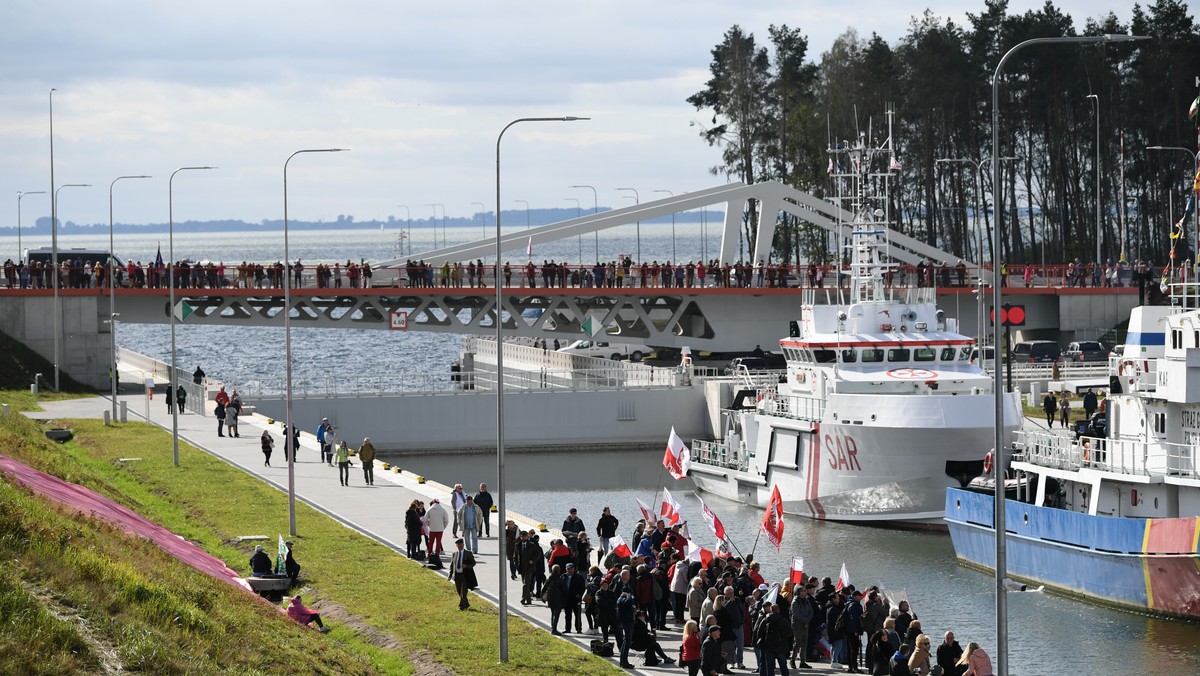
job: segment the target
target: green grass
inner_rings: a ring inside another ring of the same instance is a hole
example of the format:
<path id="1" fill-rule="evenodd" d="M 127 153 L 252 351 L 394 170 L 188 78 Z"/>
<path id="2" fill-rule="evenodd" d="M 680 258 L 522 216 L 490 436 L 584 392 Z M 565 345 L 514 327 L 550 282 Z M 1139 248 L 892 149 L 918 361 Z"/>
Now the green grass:
<path id="1" fill-rule="evenodd" d="M 610 661 L 596 658 L 515 617 L 510 620 L 510 663 L 497 664 L 498 611 L 487 602 L 475 601 L 470 612 L 458 612 L 456 593 L 443 576 L 427 570 L 386 547 L 352 531 L 301 503 L 296 506 L 301 533 L 296 539 L 296 557 L 304 565 L 305 603 L 322 603 L 322 615 L 334 629 L 328 636 L 315 636 L 284 619 L 274 631 L 294 630 L 306 636 L 310 645 L 349 651 L 364 660 L 359 671 L 373 669 L 387 673 L 411 673 L 412 663 L 437 662 L 457 673 L 534 674 L 622 674 Z M 77 438 L 61 447 L 45 441 L 34 422 L 12 415 L 0 427 L 6 452 L 44 471 L 93 488 L 198 544 L 237 570 L 245 570 L 252 546 L 236 544 L 237 535 L 287 533 L 287 495 L 211 456 L 183 444 L 180 468 L 172 466 L 169 435 L 157 428 L 135 423 L 106 429 L 100 421 L 71 421 Z M 181 603 L 166 593 L 174 587 L 116 585 L 118 597 L 171 608 Z M 201 619 L 182 612 L 188 631 L 203 635 L 208 625 Z M 136 630 L 112 643 L 144 643 Z M 142 462 L 118 463 L 119 457 L 142 457 Z M 84 559 L 72 570 L 91 570 L 91 564 Z M 257 640 L 246 635 L 237 642 L 247 645 Z M 395 518 L 404 518 L 398 505 Z"/>

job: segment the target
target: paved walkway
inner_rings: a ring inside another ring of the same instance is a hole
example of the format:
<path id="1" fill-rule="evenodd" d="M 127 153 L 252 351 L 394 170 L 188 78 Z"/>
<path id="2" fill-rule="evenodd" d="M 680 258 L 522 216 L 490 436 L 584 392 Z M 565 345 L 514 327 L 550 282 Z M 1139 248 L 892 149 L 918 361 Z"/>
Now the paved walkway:
<path id="1" fill-rule="evenodd" d="M 374 486 L 366 486 L 358 462 L 351 468 L 349 488 L 340 485 L 336 469 L 320 462 L 316 439 L 309 433 L 301 432 L 301 446 L 295 465 L 295 487 L 297 499 L 405 555 L 404 511 L 413 499 L 439 498 L 449 509 L 451 488 L 434 482 L 421 483 L 415 473 L 383 470 L 380 462 L 376 461 Z M 258 415 L 243 415 L 240 421 L 240 438 L 217 437 L 215 417 L 187 414 L 179 416 L 179 438 L 286 492 L 287 488 L 287 467 L 282 454 L 282 425 Z M 497 606 L 501 577 L 498 572 L 497 514 L 492 515 L 493 538 L 480 538 L 477 573 L 480 586 L 475 593 Z M 93 398 L 41 403 L 45 411 L 26 414 L 37 419 L 101 418 L 112 407 L 109 398 Z M 539 601 L 530 607 L 520 605 L 521 580 L 511 581 L 504 563 L 502 581 L 508 585 L 509 614 L 522 617 L 542 629 L 550 630 L 550 610 Z M 150 422 L 171 431 L 171 419 L 159 392 L 149 406 Z M 144 393 L 118 395 L 118 400 L 128 403 L 130 420 L 144 419 L 147 406 Z M 667 655 L 677 660 L 682 627 L 659 632 L 658 639 Z M 272 467 L 264 467 L 259 438 L 263 429 L 270 427 L 276 443 Z M 653 667 L 637 667 L 633 672 L 645 674 L 678 673 L 682 671 L 676 664 Z M 592 634 L 562 636 L 583 650 L 588 650 Z M 509 517 L 526 530 L 537 527 L 539 522 L 509 511 Z M 827 665 L 811 670 L 791 670 L 800 673 L 817 673 L 831 671 Z M 560 533 L 552 532 L 542 536 L 543 548 Z M 746 666 L 755 665 L 753 650 L 746 649 Z M 360 439 L 346 441 L 356 448 Z M 640 665 L 641 659 L 631 655 L 631 661 Z M 297 523 L 298 531 L 304 531 L 304 522 Z M 447 531 L 447 543 L 454 542 Z M 445 572 L 436 573 L 444 581 Z"/>

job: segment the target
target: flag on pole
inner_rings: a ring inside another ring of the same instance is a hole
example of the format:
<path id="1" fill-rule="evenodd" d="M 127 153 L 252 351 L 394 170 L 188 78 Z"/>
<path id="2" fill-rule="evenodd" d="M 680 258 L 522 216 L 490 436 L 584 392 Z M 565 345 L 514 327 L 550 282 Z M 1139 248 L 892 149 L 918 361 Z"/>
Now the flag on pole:
<path id="1" fill-rule="evenodd" d="M 903 168 L 900 162 L 893 154 L 890 159 L 890 169 L 893 171 L 899 171 Z"/>
<path id="2" fill-rule="evenodd" d="M 784 530 L 783 511 L 783 502 L 777 485 L 775 485 L 768 503 L 761 526 L 762 531 L 767 535 L 769 541 L 779 550 Z"/>
<path id="3" fill-rule="evenodd" d="M 611 538 L 610 537 L 609 542 L 612 547 L 612 552 L 617 556 L 623 558 L 628 558 L 632 557 L 632 552 L 628 545 L 618 533 Z"/>
<path id="4" fill-rule="evenodd" d="M 845 562 L 843 562 L 841 568 L 840 574 L 836 585 L 835 586 L 835 590 L 840 590 L 850 585 L 851 582 Z"/>
<path id="5" fill-rule="evenodd" d="M 690 469 L 690 452 L 682 440 L 672 427 L 665 454 L 663 464 L 667 471 L 677 480 L 683 479 Z"/>
<path id="6" fill-rule="evenodd" d="M 769 591 L 764 596 L 764 602 L 768 602 L 774 605 L 778 603 L 778 599 L 781 586 L 778 582 L 771 585 Z"/>
<path id="7" fill-rule="evenodd" d="M 692 539 L 687 521 L 683 521 L 680 533 L 686 540 L 691 541 Z"/>
<path id="8" fill-rule="evenodd" d="M 527 255 L 531 257 L 532 255 L 532 237 L 531 235 L 528 239 L 527 248 Z"/>
<path id="9" fill-rule="evenodd" d="M 668 490 L 664 487 L 660 510 L 660 514 L 663 519 L 667 521 L 668 525 L 673 525 L 680 522 L 681 516 L 681 506 L 678 502 L 674 500 Z"/>
<path id="10" fill-rule="evenodd" d="M 635 498 L 637 501 L 643 516 L 648 526 L 652 526 L 656 521 L 649 506 L 639 499 L 641 498 Z"/>
<path id="11" fill-rule="evenodd" d="M 714 556 L 712 551 L 702 547 L 694 542 L 689 542 L 687 555 L 689 560 L 694 561 L 699 561 L 705 568 L 711 562 Z"/>
<path id="12" fill-rule="evenodd" d="M 281 534 L 279 534 L 277 550 L 277 558 L 275 564 L 275 574 L 284 575 L 287 573 L 286 568 L 286 558 L 289 551 L 286 542 Z"/>
<path id="13" fill-rule="evenodd" d="M 804 584 L 805 578 L 803 571 L 804 567 L 804 560 L 802 556 L 793 556 L 789 576 L 789 580 L 796 584 Z"/>
<path id="14" fill-rule="evenodd" d="M 827 170 L 827 174 L 832 175 L 834 172 L 834 162 L 831 157 L 828 162 Z"/>
<path id="15" fill-rule="evenodd" d="M 721 521 L 709 507 L 701 500 L 702 512 L 702 516 L 716 537 L 722 541 L 726 540 L 725 530 Z"/>
<path id="16" fill-rule="evenodd" d="M 161 244 L 159 244 L 158 247 L 155 259 L 155 266 L 161 267 L 163 264 L 163 259 L 161 255 Z"/>

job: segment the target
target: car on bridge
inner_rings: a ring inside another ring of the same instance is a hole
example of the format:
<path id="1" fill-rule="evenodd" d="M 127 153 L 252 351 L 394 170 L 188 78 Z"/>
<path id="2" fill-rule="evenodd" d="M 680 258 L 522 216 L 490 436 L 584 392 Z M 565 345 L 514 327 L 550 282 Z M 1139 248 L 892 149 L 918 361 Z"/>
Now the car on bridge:
<path id="1" fill-rule="evenodd" d="M 1065 361 L 1076 362 L 1103 362 L 1108 360 L 1109 352 L 1100 341 L 1077 341 L 1069 344 L 1063 355 Z"/>

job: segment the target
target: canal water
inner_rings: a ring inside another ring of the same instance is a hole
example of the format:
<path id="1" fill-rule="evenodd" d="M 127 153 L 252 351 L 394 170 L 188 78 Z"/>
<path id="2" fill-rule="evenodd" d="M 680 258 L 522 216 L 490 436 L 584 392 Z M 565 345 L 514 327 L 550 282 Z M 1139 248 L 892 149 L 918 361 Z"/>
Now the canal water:
<path id="1" fill-rule="evenodd" d="M 972 639 L 994 652 L 995 640 L 993 578 L 957 564 L 948 535 L 814 522 L 790 515 L 779 552 L 762 540 L 753 546 L 762 511 L 710 496 L 708 503 L 723 521 L 738 550 L 759 557 L 768 578 L 782 579 L 794 555 L 803 555 L 807 572 L 835 578 L 844 561 L 856 586 L 875 584 L 906 592 L 935 643 L 947 629 L 953 630 L 963 645 Z M 1012 593 L 1009 597 L 1009 639 L 1011 674 L 1200 674 L 1200 625 L 1149 618 L 1042 593 Z M 557 526 L 575 506 L 591 528 L 606 504 L 622 522 L 621 533 L 628 538 L 638 515 L 636 497 L 653 505 L 656 491 L 666 485 L 682 506 L 693 536 L 710 549 L 714 545 L 689 481 L 674 482 L 661 468 L 662 450 L 562 454 L 512 453 L 507 456 L 508 508 Z M 296 377 L 364 377 L 391 373 L 444 372 L 459 353 L 458 336 L 431 333 L 349 329 L 329 330 L 299 328 L 292 330 Z M 231 383 L 280 378 L 283 371 L 281 328 L 178 326 L 179 363 L 188 370 L 199 364 L 211 376 Z M 291 253 L 307 261 L 392 257 L 396 231 L 299 231 L 292 234 Z M 270 261 L 283 255 L 280 234 L 221 234 L 177 235 L 175 256 L 235 263 L 244 260 Z M 495 483 L 494 456 L 407 455 L 398 464 L 444 483 Z M 167 326 L 122 324 L 117 335 L 120 346 L 163 360 L 170 358 Z M 166 257 L 166 238 L 161 235 L 119 235 L 116 250 L 127 259 L 152 260 L 160 243 Z M 670 231 L 642 224 L 641 247 L 647 258 L 667 259 L 672 249 Z M 600 234 L 600 257 L 607 260 L 633 248 L 634 227 Z M 681 259 L 697 259 L 702 251 L 698 226 L 679 224 L 678 252 Z M 533 257 L 576 260 L 578 242 L 563 241 L 535 252 Z M 60 237 L 61 247 L 108 248 L 105 235 Z M 448 238 L 460 243 L 479 236 L 480 230 L 451 228 Z M 433 233 L 417 230 L 414 250 L 427 249 Z M 48 238 L 24 237 L 25 247 L 48 246 Z M 0 249 L 16 251 L 15 237 L 0 237 Z M 536 426 L 537 419 L 509 423 Z M 708 256 L 716 255 L 712 242 L 706 245 Z M 513 260 L 524 258 L 524 252 L 513 252 Z M 585 260 L 591 257 L 584 237 Z"/>

